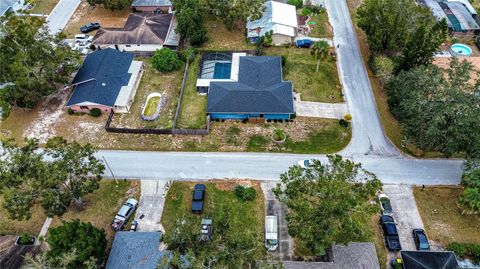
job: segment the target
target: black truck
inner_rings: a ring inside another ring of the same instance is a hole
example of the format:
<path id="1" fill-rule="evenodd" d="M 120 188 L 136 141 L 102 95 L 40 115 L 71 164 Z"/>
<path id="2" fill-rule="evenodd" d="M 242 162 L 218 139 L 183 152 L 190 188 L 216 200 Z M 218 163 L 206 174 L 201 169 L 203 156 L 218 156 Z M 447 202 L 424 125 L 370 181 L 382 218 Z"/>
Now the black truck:
<path id="1" fill-rule="evenodd" d="M 397 230 L 396 225 L 392 216 L 386 215 L 382 215 L 380 219 L 380 223 L 382 227 L 386 241 L 387 246 L 390 251 L 399 251 L 401 250 L 401 246 L 399 236 Z"/>

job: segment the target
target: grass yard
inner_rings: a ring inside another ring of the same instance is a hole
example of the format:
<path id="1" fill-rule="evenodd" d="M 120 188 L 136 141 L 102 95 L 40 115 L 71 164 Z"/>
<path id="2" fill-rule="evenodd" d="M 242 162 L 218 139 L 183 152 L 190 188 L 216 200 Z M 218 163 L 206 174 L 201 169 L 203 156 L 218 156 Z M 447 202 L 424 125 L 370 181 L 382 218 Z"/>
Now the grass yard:
<path id="1" fill-rule="evenodd" d="M 206 114 L 207 96 L 198 94 L 196 87 L 196 82 L 199 70 L 201 57 L 201 53 L 197 53 L 194 60 L 190 65 L 189 70 L 187 75 L 187 79 L 184 92 L 182 98 L 182 103 L 181 110 L 179 116 L 177 120 L 177 128 L 206 128 Z"/>
<path id="2" fill-rule="evenodd" d="M 33 6 L 33 8 L 27 11 L 30 13 L 35 14 L 43 14 L 47 15 L 51 13 L 51 12 L 55 7 L 58 4 L 59 0 L 35 0 L 31 1 L 31 3 Z"/>
<path id="3" fill-rule="evenodd" d="M 109 27 L 119 28 L 123 27 L 129 15 L 132 11 L 130 6 L 129 6 L 122 10 L 118 11 L 112 11 L 99 6 L 92 8 L 86 1 L 82 1 L 82 2 L 74 13 L 65 27 L 64 32 L 67 36 L 67 37 L 72 38 L 76 34 L 80 34 L 79 28 L 84 25 L 91 22 L 99 22 L 101 26 L 106 28 Z M 94 36 L 97 31 L 89 32 L 89 35 Z"/>
<path id="4" fill-rule="evenodd" d="M 179 69 L 170 73 L 162 73 L 154 69 L 152 66 L 149 58 L 139 58 L 135 60 L 143 61 L 144 67 L 143 77 L 142 77 L 129 113 L 121 114 L 117 114 L 113 117 L 112 126 L 118 127 L 139 128 L 170 128 L 173 126 L 173 122 L 178 101 L 178 97 L 180 90 L 182 78 L 184 70 L 184 65 Z M 141 114 L 147 98 L 149 94 L 155 92 L 160 93 L 166 100 L 164 105 L 161 110 L 160 115 L 156 120 L 150 121 L 143 121 L 141 118 Z"/>
<path id="5" fill-rule="evenodd" d="M 81 210 L 72 208 L 61 217 L 55 217 L 50 227 L 55 227 L 60 225 L 62 220 L 67 221 L 78 219 L 84 222 L 91 222 L 95 227 L 104 229 L 107 234 L 107 238 L 111 244 L 115 233 L 110 227 L 110 225 L 115 215 L 122 204 L 130 197 L 134 197 L 138 200 L 140 196 L 140 181 L 128 181 L 120 180 L 117 188 L 114 180 L 102 180 L 100 183 L 100 188 L 95 191 L 94 193 L 87 195 L 85 199 L 87 203 L 85 209 Z"/>
<path id="6" fill-rule="evenodd" d="M 40 231 L 43 224 L 46 218 L 43 209 L 40 205 L 36 205 L 31 209 L 32 215 L 29 220 L 19 221 L 9 219 L 7 215 L 7 211 L 3 207 L 3 201 L 0 197 L 0 236 L 7 235 L 20 235 L 26 233 L 32 235 L 37 236 Z"/>
<path id="7" fill-rule="evenodd" d="M 333 31 L 331 25 L 329 24 L 328 17 L 327 13 L 325 9 L 322 9 L 321 12 L 313 16 L 310 17 L 312 18 L 308 21 L 310 22 L 314 22 L 316 24 L 309 24 L 310 29 L 311 27 L 311 31 L 308 36 L 314 37 L 325 38 L 325 37 L 329 38 L 333 37 Z"/>
<path id="8" fill-rule="evenodd" d="M 150 116 L 154 114 L 155 114 L 158 104 L 159 106 L 160 101 L 160 97 L 156 96 L 149 99 L 146 106 L 144 115 L 146 116 Z"/>
<path id="9" fill-rule="evenodd" d="M 262 258 L 265 252 L 263 245 L 264 214 L 265 210 L 263 193 L 258 182 L 246 181 L 210 181 L 206 183 L 206 193 L 203 214 L 193 216 L 198 220 L 199 226 L 202 217 L 210 216 L 213 220 L 213 242 L 219 234 L 215 234 L 216 220 L 215 215 L 219 214 L 219 210 L 226 214 L 230 215 L 231 220 L 230 225 L 231 229 L 243 233 L 253 232 L 257 234 L 259 245 L 257 251 L 258 258 Z M 167 233 L 172 230 L 177 220 L 188 215 L 192 215 L 191 210 L 191 203 L 195 182 L 185 182 L 175 181 L 169 190 L 166 198 L 165 205 L 161 221 Z M 250 185 L 256 189 L 256 198 L 252 201 L 243 202 L 237 198 L 233 191 L 237 184 Z"/>
<path id="10" fill-rule="evenodd" d="M 254 49 L 254 45 L 247 43 L 243 28 L 237 28 L 230 31 L 226 28 L 223 22 L 220 18 L 216 17 L 211 17 L 206 19 L 205 24 L 207 28 L 208 34 L 208 41 L 204 44 L 202 48 L 212 50 L 249 50 Z"/>
<path id="11" fill-rule="evenodd" d="M 414 196 L 428 236 L 430 240 L 433 240 L 445 247 L 451 242 L 474 243 L 480 244 L 480 238 L 479 234 L 480 228 L 480 216 L 476 215 L 462 215 L 462 210 L 457 205 L 457 201 L 463 190 L 459 187 L 441 186 L 427 187 L 423 191 L 419 188 L 414 188 Z"/>
<path id="12" fill-rule="evenodd" d="M 332 60 L 321 61 L 318 73 L 316 70 L 317 60 L 310 54 L 310 50 L 306 49 L 278 47 L 272 47 L 264 50 L 266 55 L 273 55 L 284 56 L 286 59 L 286 63 L 283 69 L 284 79 L 292 81 L 294 91 L 301 94 L 301 100 L 306 101 L 325 102 L 330 103 L 343 102 L 342 92 L 337 70 L 336 62 Z"/>

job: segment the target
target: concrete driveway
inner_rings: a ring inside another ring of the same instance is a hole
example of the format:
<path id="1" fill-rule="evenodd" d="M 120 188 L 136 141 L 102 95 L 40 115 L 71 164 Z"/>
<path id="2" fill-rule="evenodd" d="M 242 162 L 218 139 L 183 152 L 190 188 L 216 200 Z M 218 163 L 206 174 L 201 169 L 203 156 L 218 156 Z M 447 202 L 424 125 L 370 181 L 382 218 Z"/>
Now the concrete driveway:
<path id="1" fill-rule="evenodd" d="M 413 193 L 412 186 L 400 184 L 401 185 L 384 185 L 383 188 L 384 192 L 390 199 L 393 210 L 393 216 L 397 226 L 397 229 L 399 233 L 402 250 L 416 250 L 412 234 L 412 230 L 416 228 L 423 228 L 423 222 L 420 216 Z"/>
<path id="2" fill-rule="evenodd" d="M 160 231 L 164 232 L 164 228 L 161 224 L 161 218 L 165 201 L 165 197 L 168 190 L 165 186 L 170 182 L 166 180 L 141 180 L 141 195 L 138 208 L 136 214 L 135 219 L 139 222 L 138 229 L 140 231 Z M 140 217 L 143 215 L 142 219 Z"/>
<path id="3" fill-rule="evenodd" d="M 271 189 L 276 186 L 276 182 L 262 182 L 261 187 L 264 194 L 265 199 L 265 203 L 266 215 L 277 215 L 278 219 L 279 239 L 279 245 L 277 250 L 268 253 L 273 256 L 278 260 L 293 260 L 293 241 L 291 237 L 288 233 L 287 223 L 285 218 L 287 209 L 285 205 L 281 204 L 275 197 Z"/>
<path id="4" fill-rule="evenodd" d="M 346 103 L 323 103 L 317 102 L 299 101 L 298 98 L 295 102 L 295 109 L 297 116 L 314 117 L 322 118 L 339 119 L 343 119 L 344 115 L 348 114 L 348 108 Z"/>

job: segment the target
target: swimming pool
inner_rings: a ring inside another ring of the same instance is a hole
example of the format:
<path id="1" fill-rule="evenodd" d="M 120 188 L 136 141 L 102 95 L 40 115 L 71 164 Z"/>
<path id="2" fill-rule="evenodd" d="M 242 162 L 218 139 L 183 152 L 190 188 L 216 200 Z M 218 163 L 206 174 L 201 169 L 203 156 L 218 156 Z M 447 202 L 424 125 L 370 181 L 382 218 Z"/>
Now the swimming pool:
<path id="1" fill-rule="evenodd" d="M 468 46 L 464 44 L 458 43 L 454 44 L 453 44 L 450 49 L 453 55 L 458 56 L 470 56 L 472 53 L 472 49 Z"/>
<path id="2" fill-rule="evenodd" d="M 231 74 L 231 63 L 227 63 L 217 62 L 218 63 L 215 63 L 213 79 L 229 79 Z"/>

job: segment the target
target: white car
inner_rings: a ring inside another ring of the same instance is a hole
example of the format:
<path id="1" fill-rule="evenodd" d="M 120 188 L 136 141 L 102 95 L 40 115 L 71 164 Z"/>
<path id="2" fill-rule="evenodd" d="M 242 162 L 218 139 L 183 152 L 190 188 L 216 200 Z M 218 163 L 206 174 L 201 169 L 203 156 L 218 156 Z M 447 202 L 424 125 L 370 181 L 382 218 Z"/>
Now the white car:
<path id="1" fill-rule="evenodd" d="M 302 160 L 298 161 L 297 165 L 298 164 L 301 167 L 305 169 L 306 168 L 312 165 L 313 165 L 314 161 L 319 161 L 315 159 L 308 159 L 306 160 Z"/>
<path id="2" fill-rule="evenodd" d="M 93 40 L 93 36 L 90 36 L 86 34 L 79 34 L 75 35 L 75 41 L 76 43 L 85 42 L 91 42 Z"/>
<path id="3" fill-rule="evenodd" d="M 70 49 L 75 50 L 77 50 L 78 51 L 84 55 L 88 54 L 90 45 L 90 42 L 79 42 L 81 43 L 77 43 Z"/>
<path id="4" fill-rule="evenodd" d="M 269 251 L 275 251 L 278 247 L 278 231 L 277 216 L 275 215 L 265 216 L 265 246 L 268 252 Z"/>

